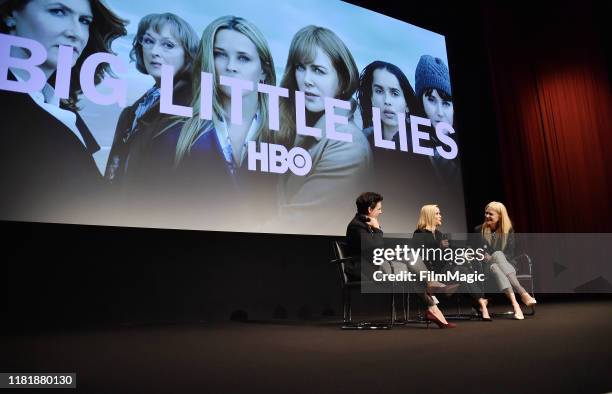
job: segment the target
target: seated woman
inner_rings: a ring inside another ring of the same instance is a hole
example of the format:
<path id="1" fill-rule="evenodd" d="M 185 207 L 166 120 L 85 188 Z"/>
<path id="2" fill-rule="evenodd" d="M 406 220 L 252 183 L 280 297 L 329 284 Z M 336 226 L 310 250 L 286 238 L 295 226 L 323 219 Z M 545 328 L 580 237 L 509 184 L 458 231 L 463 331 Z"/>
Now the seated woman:
<path id="1" fill-rule="evenodd" d="M 364 267 L 361 266 L 361 257 L 362 251 L 372 251 L 376 248 L 384 248 L 383 232 L 379 220 L 379 216 L 382 212 L 382 195 L 372 192 L 361 193 L 356 200 L 357 212 L 347 227 L 346 234 L 349 254 L 353 259 L 353 264 L 346 268 L 347 275 L 354 280 L 372 280 L 372 276 L 376 269 L 372 263 Z M 427 319 L 434 322 L 441 328 L 456 328 L 455 324 L 447 322 L 443 314 L 436 304 L 433 298 L 427 291 L 422 291 L 421 296 L 427 307 Z M 421 271 L 426 271 L 427 267 L 421 260 L 417 260 L 413 265 L 400 262 L 391 262 L 394 271 L 412 271 L 418 276 Z M 456 286 L 445 286 L 437 282 L 428 283 L 429 291 L 439 291 L 448 293 L 454 290 Z M 362 240 L 368 243 L 362 245 Z"/>
<path id="2" fill-rule="evenodd" d="M 488 204 L 485 208 L 485 214 L 484 223 L 475 228 L 475 233 L 480 233 L 480 246 L 484 245 L 489 252 L 485 254 L 483 265 L 488 268 L 490 274 L 495 280 L 500 291 L 504 292 L 512 304 L 514 311 L 514 318 L 518 320 L 523 320 L 524 316 L 515 296 L 514 291 L 518 292 L 523 302 L 526 306 L 534 306 L 537 302 L 521 285 L 516 276 L 516 271 L 513 265 L 509 262 L 512 258 L 514 253 L 514 232 L 511 221 L 508 215 L 506 208 L 502 203 L 493 201 Z"/>
<path id="3" fill-rule="evenodd" d="M 305 149 L 312 159 L 312 168 L 304 177 L 287 173 L 280 181 L 279 207 L 281 219 L 288 228 L 295 224 L 314 233 L 327 234 L 334 232 L 337 225 L 328 218 L 343 207 L 345 201 L 368 187 L 364 184 L 370 180 L 371 152 L 368 143 L 361 130 L 352 121 L 354 107 L 348 110 L 336 110 L 337 115 L 341 114 L 349 119 L 347 124 L 334 126 L 337 132 L 350 136 L 352 141 L 340 141 L 328 137 L 325 104 L 325 98 L 349 101 L 357 89 L 359 82 L 359 73 L 352 55 L 342 40 L 330 29 L 311 25 L 300 29 L 294 36 L 291 43 L 281 86 L 289 90 L 289 97 L 280 101 L 281 132 L 278 142 L 291 147 L 299 147 Z M 305 112 L 305 126 L 319 129 L 320 136 L 297 134 L 296 110 Z M 304 107 L 296 109 L 296 91 L 302 92 Z"/>
<path id="4" fill-rule="evenodd" d="M 417 227 L 414 233 L 414 239 L 419 241 L 418 246 L 423 245 L 427 249 L 445 249 L 449 247 L 449 242 L 437 228 L 442 225 L 442 216 L 438 206 L 433 204 L 423 206 L 420 211 Z M 481 288 L 475 283 L 465 283 L 464 286 L 477 305 L 479 313 L 483 321 L 491 321 L 489 313 L 487 308 L 488 300 L 484 298 Z M 459 271 L 468 274 L 473 271 L 468 264 L 458 265 L 453 262 L 447 262 L 434 258 L 432 259 L 425 259 L 425 263 L 429 266 L 430 269 L 438 273 Z"/>
<path id="5" fill-rule="evenodd" d="M 137 33 L 134 38 L 130 55 L 131 60 L 136 62 L 136 70 L 153 78 L 154 85 L 132 105 L 123 110 L 119 118 L 104 177 L 118 190 L 136 192 L 140 195 L 147 195 L 146 187 L 156 184 L 160 174 L 160 170 L 173 165 L 172 155 L 168 160 L 155 149 L 155 140 L 163 129 L 170 123 L 173 116 L 160 112 L 160 90 L 162 65 L 172 66 L 174 70 L 173 102 L 178 105 L 187 105 L 192 101 L 191 70 L 197 49 L 197 35 L 191 26 L 183 19 L 172 13 L 148 14 L 139 21 Z"/>

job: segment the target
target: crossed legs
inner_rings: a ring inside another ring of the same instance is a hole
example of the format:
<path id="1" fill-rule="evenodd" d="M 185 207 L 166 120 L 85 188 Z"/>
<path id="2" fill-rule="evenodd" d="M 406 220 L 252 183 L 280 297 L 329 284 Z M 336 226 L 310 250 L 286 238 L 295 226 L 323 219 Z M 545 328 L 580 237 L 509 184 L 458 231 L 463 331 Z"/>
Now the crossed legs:
<path id="1" fill-rule="evenodd" d="M 515 292 L 518 292 L 524 304 L 528 306 L 535 305 L 536 301 L 521 285 L 516 276 L 516 270 L 508 261 L 502 251 L 493 252 L 489 265 L 490 271 L 495 279 L 499 289 L 506 294 L 512 305 L 517 319 L 522 319 L 523 316 L 521 308 L 516 299 Z"/>

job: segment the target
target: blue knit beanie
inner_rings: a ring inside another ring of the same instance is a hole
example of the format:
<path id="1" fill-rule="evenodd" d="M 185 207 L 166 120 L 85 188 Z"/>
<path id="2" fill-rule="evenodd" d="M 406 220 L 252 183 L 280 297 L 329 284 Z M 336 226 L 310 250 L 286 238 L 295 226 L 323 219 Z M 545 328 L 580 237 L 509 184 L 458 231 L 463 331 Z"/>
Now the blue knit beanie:
<path id="1" fill-rule="evenodd" d="M 420 98 L 425 90 L 431 88 L 444 92 L 452 97 L 449 72 L 448 68 L 440 58 L 435 58 L 429 55 L 423 55 L 420 59 L 415 72 L 415 84 L 416 96 Z"/>

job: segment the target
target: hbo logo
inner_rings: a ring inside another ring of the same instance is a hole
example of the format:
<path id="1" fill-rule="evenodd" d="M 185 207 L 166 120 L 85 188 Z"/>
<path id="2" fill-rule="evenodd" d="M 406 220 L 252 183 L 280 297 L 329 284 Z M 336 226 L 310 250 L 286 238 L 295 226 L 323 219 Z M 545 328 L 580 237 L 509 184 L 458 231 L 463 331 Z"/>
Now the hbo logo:
<path id="1" fill-rule="evenodd" d="M 286 173 L 289 168 L 293 174 L 300 176 L 306 175 L 312 169 L 312 159 L 308 152 L 304 149 L 299 147 L 295 147 L 288 151 L 284 146 L 274 144 L 260 143 L 261 151 L 257 152 L 257 145 L 255 141 L 248 141 L 248 169 L 252 171 L 257 171 L 257 161 L 260 162 L 261 171 L 281 174 Z"/>

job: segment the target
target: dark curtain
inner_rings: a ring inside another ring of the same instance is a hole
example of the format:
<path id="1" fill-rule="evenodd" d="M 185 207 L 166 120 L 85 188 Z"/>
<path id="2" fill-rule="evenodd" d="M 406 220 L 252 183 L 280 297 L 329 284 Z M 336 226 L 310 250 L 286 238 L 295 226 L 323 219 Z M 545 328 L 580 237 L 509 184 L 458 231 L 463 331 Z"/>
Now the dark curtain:
<path id="1" fill-rule="evenodd" d="M 518 232 L 611 232 L 612 168 L 610 151 L 612 147 L 612 97 L 606 57 L 609 43 L 600 32 L 598 12 L 603 11 L 588 3 L 551 3 L 521 7 L 487 7 L 483 9 L 494 101 L 500 144 L 502 175 L 508 209 Z M 492 160 L 483 152 L 483 165 Z"/>

